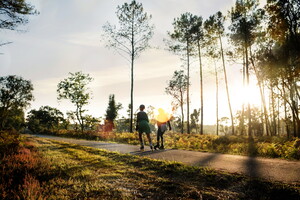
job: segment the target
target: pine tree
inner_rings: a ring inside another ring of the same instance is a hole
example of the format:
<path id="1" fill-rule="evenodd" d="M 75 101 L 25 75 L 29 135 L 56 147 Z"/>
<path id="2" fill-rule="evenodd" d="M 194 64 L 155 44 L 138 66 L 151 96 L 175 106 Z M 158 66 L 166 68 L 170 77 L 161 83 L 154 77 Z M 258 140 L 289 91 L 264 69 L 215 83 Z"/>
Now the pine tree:
<path id="1" fill-rule="evenodd" d="M 150 19 L 153 17 L 146 12 L 145 12 L 142 4 L 132 0 L 132 3 L 125 3 L 121 6 L 117 6 L 117 12 L 116 12 L 119 22 L 119 29 L 112 25 L 108 23 L 105 25 L 103 27 L 105 34 L 104 36 L 107 38 L 107 47 L 115 49 L 118 53 L 129 61 L 131 65 L 131 70 L 130 99 L 131 97 L 130 106 L 130 132 L 133 132 L 133 109 L 134 75 L 134 64 L 136 59 L 140 56 L 142 52 L 149 48 L 149 40 L 152 38 L 153 34 L 154 25 L 150 24 Z"/>

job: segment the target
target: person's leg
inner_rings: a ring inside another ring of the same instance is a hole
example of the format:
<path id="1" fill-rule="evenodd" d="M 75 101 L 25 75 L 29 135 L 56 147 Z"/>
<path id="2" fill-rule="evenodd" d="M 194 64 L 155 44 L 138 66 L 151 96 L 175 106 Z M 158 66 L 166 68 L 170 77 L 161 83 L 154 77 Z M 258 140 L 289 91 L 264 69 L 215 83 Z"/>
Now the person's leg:
<path id="1" fill-rule="evenodd" d="M 153 149 L 152 140 L 150 134 L 151 133 L 146 133 L 149 143 L 151 150 Z"/>
<path id="2" fill-rule="evenodd" d="M 156 144 L 155 149 L 159 148 L 160 146 L 159 142 L 160 143 L 161 130 L 159 126 L 158 128 L 157 133 L 157 146 Z"/>
<path id="3" fill-rule="evenodd" d="M 160 141 L 159 132 L 159 127 L 156 134 L 157 136 L 157 144 L 153 147 L 156 148 L 154 149 L 159 148 L 159 139 Z"/>
<path id="4" fill-rule="evenodd" d="M 144 145 L 142 136 L 142 132 L 139 132 L 139 137 L 140 145 L 140 149 L 143 150 L 144 149 Z"/>
<path id="5" fill-rule="evenodd" d="M 160 135 L 159 134 L 159 129 L 157 132 L 157 145 L 155 145 L 159 147 L 160 136 L 159 138 Z"/>
<path id="6" fill-rule="evenodd" d="M 162 132 L 160 136 L 161 142 L 161 144 L 160 149 L 164 149 L 164 137 L 163 139 L 164 132 Z"/>

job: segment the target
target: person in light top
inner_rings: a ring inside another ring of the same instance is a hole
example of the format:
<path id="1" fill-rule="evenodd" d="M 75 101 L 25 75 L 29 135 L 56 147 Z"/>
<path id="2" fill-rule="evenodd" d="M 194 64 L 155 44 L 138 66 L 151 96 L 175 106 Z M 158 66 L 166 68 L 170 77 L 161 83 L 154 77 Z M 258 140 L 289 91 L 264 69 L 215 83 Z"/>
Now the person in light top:
<path id="1" fill-rule="evenodd" d="M 164 140 L 163 135 L 167 129 L 167 124 L 169 128 L 170 131 L 171 129 L 170 118 L 169 114 L 168 114 L 161 108 L 159 108 L 158 111 L 158 115 L 156 117 L 158 130 L 157 131 L 157 145 L 154 146 L 154 148 L 155 150 L 159 148 L 160 149 L 164 149 Z"/>

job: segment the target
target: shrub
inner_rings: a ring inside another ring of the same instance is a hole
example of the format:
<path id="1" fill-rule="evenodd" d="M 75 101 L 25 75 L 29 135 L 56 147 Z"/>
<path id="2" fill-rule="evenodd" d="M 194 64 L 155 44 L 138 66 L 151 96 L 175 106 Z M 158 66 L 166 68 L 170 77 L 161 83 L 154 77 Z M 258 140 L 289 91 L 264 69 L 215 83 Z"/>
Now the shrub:
<path id="1" fill-rule="evenodd" d="M 0 158 L 3 158 L 4 155 L 9 155 L 17 151 L 18 148 L 20 143 L 20 134 L 14 131 L 0 131 Z"/>
<path id="2" fill-rule="evenodd" d="M 47 173 L 47 162 L 41 158 L 36 149 L 23 139 L 17 133 L 7 132 L 1 132 L 0 139 L 1 156 L 0 161 L 0 199 L 43 199 L 42 194 L 42 190 L 40 187 L 39 177 L 45 170 Z"/>

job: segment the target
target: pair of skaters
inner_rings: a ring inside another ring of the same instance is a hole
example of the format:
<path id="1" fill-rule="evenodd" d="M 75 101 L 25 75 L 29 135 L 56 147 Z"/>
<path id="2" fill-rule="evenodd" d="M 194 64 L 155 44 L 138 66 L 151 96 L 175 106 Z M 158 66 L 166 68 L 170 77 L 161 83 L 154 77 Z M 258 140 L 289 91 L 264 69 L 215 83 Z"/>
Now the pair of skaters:
<path id="1" fill-rule="evenodd" d="M 138 131 L 139 135 L 139 139 L 141 147 L 139 148 L 144 151 L 144 144 L 143 140 L 142 135 L 145 132 L 147 136 L 150 146 L 151 150 L 155 149 L 164 149 L 164 144 L 163 135 L 167 129 L 167 125 L 169 126 L 169 130 L 171 130 L 171 127 L 169 119 L 167 115 L 162 108 L 158 109 L 159 115 L 158 113 L 157 120 L 157 124 L 158 128 L 157 135 L 157 144 L 153 147 L 152 141 L 150 135 L 151 132 L 149 124 L 149 120 L 147 115 L 144 111 L 145 107 L 144 105 L 140 105 L 140 110 L 137 114 L 137 123 L 136 130 Z M 161 145 L 160 143 L 161 140 Z"/>

